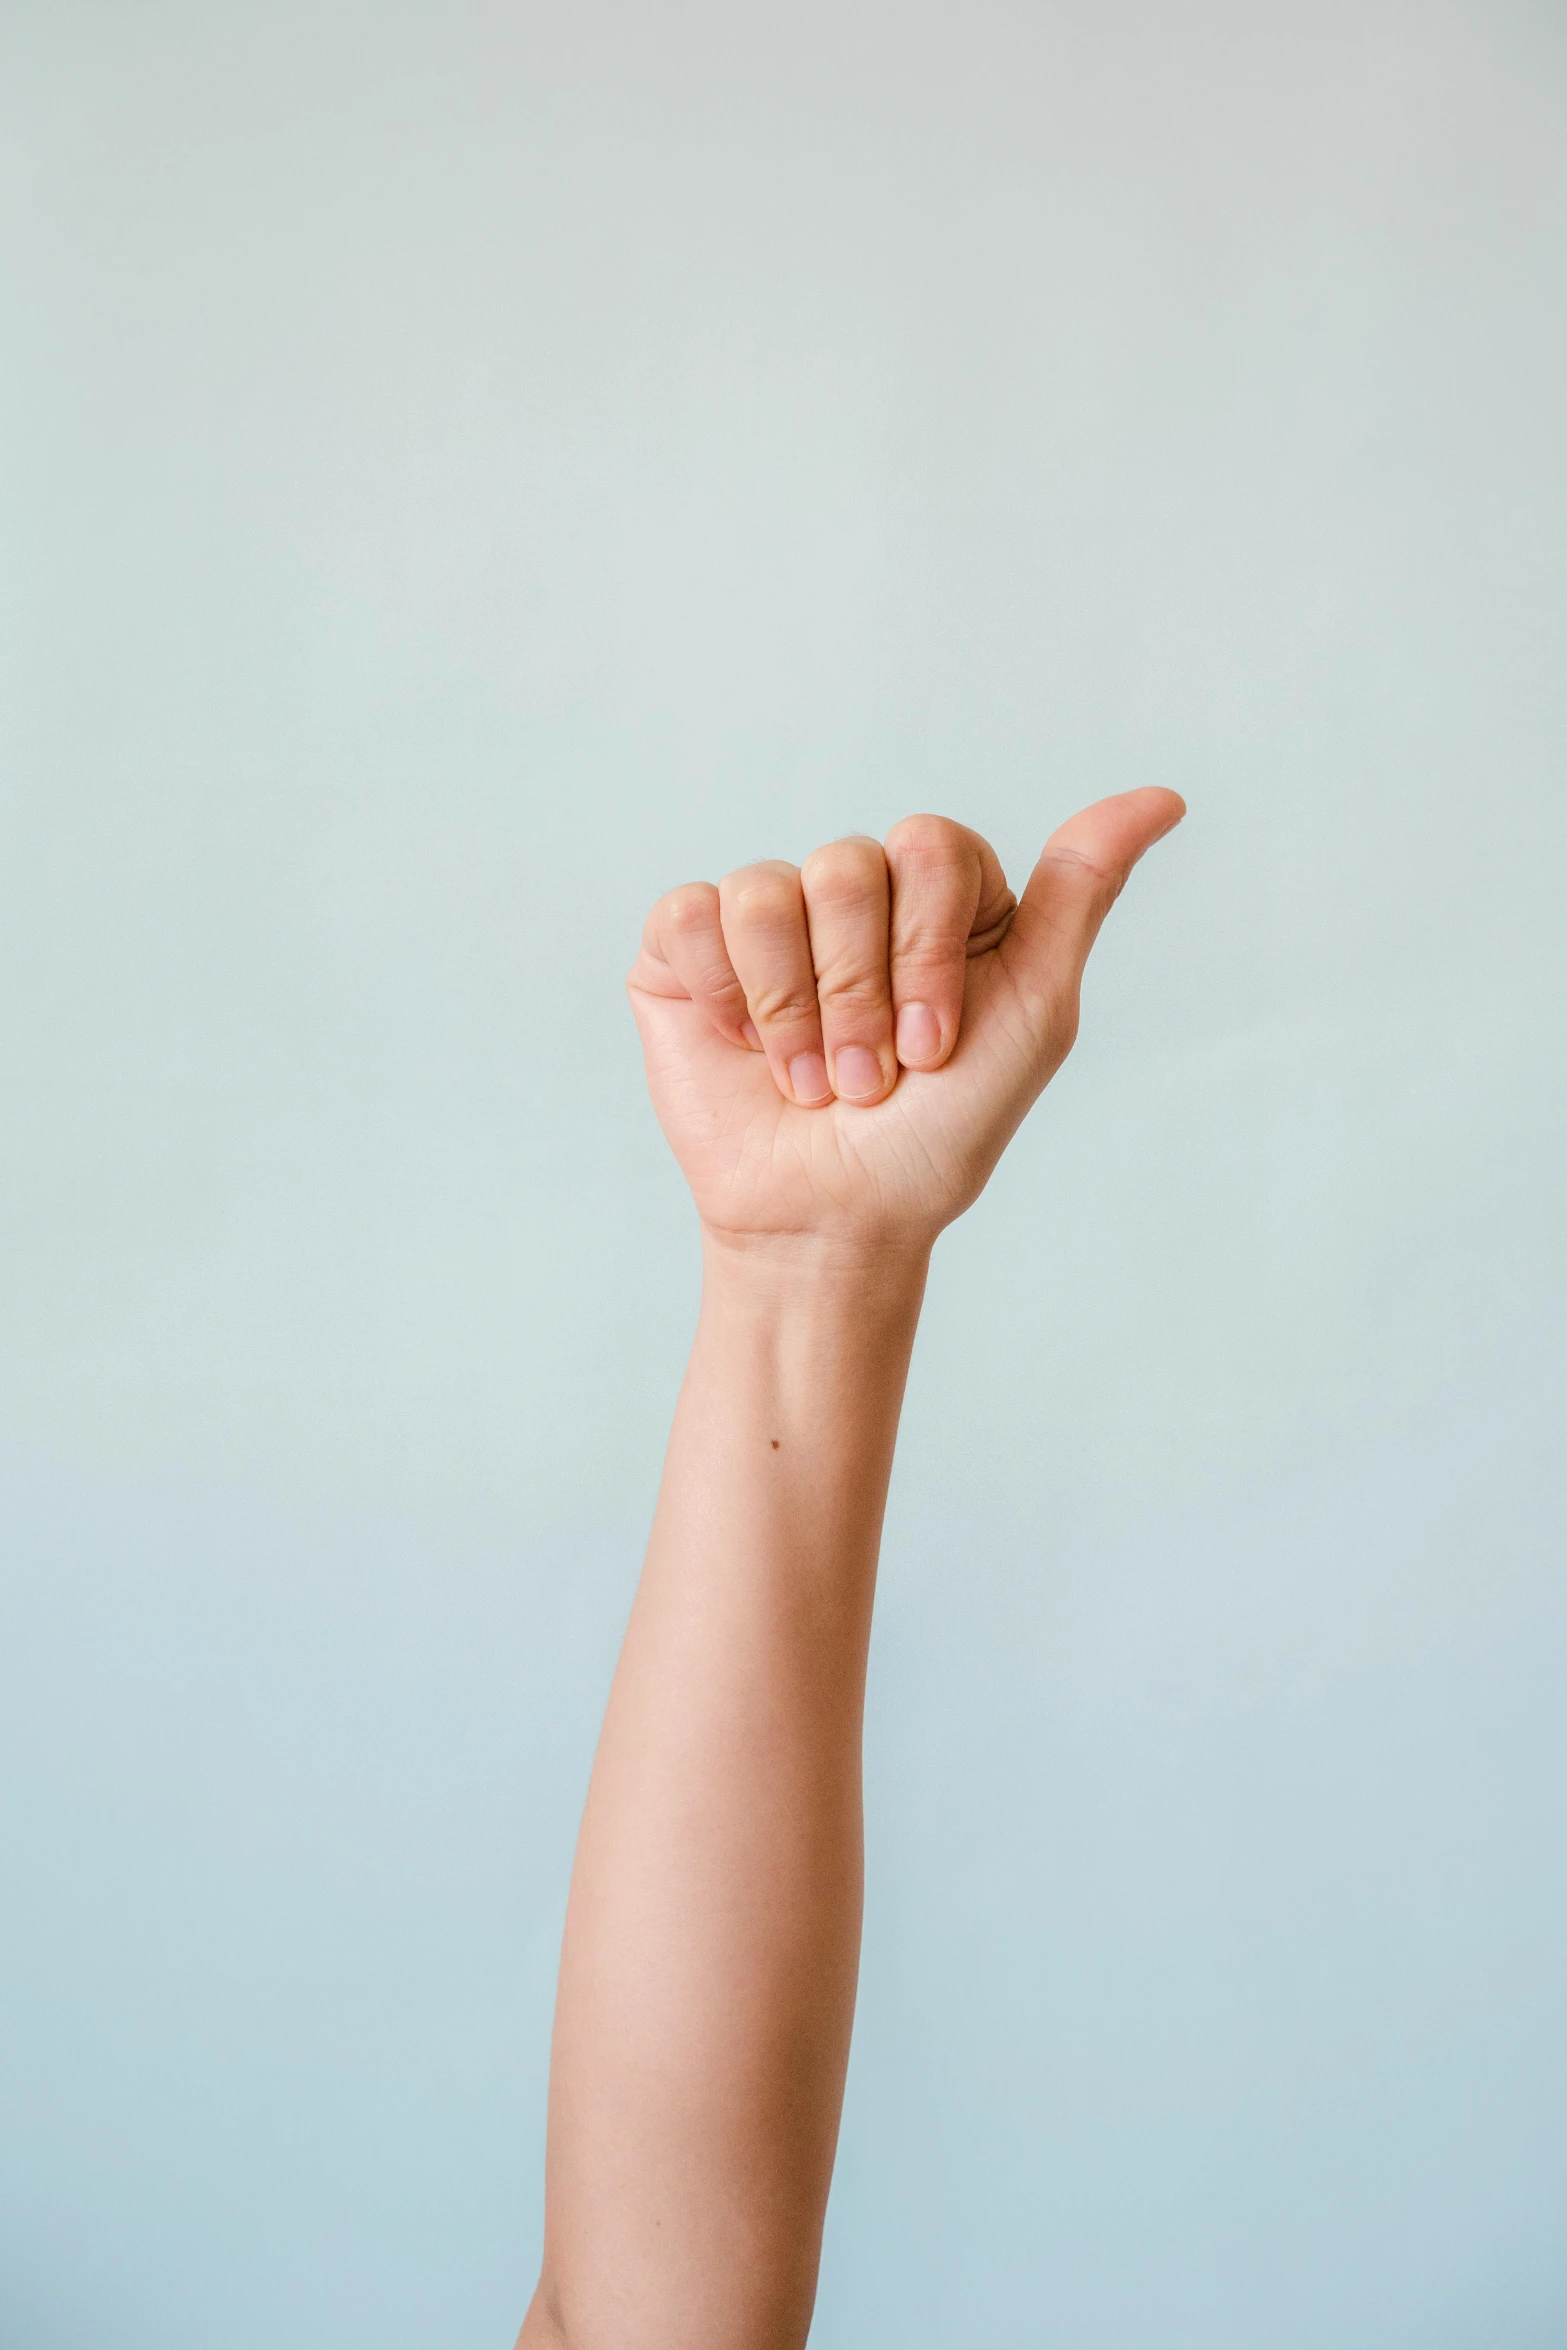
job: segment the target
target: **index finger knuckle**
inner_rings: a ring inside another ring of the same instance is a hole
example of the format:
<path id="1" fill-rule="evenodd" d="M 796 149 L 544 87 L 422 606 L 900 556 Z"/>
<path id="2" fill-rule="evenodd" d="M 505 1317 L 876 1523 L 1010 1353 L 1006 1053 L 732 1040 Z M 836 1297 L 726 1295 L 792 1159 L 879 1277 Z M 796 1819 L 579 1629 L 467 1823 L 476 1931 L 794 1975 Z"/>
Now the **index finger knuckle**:
<path id="1" fill-rule="evenodd" d="M 926 813 L 917 813 L 904 818 L 893 826 L 886 839 L 886 852 L 889 860 L 926 865 L 952 864 L 969 860 L 974 852 L 968 830 L 953 819 Z"/>

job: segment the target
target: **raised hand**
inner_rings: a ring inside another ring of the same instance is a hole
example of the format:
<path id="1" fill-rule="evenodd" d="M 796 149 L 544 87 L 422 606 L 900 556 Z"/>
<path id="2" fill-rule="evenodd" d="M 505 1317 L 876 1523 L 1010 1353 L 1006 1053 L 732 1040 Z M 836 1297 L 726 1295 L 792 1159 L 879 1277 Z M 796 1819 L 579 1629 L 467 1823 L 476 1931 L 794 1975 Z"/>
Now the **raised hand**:
<path id="1" fill-rule="evenodd" d="M 977 1194 L 1017 1124 L 1074 1041 L 1080 977 L 1097 929 L 1139 855 L 1184 813 L 1175 794 L 1145 789 L 1099 803 L 1055 833 L 1017 904 L 988 845 L 956 823 L 914 816 L 879 843 L 859 839 L 673 892 L 652 913 L 630 985 L 657 1109 L 704 1219 L 702 1307 L 647 1556 L 594 1767 L 567 1914 L 552 2060 L 544 2265 L 518 2350 L 804 2350 L 849 2051 L 861 1913 L 860 1745 L 866 1662 L 882 1515 L 931 1240 Z"/>
<path id="2" fill-rule="evenodd" d="M 1011 1135 L 1075 1041 L 1082 970 L 1100 926 L 1137 859 L 1186 812 L 1176 793 L 1148 787 L 1106 799 L 1074 816 L 1050 838 L 1019 903 L 989 845 L 963 825 L 931 815 L 905 818 L 886 839 L 846 838 L 814 852 L 801 868 L 773 861 L 672 891 L 653 908 L 629 983 L 656 1109 L 710 1233 L 719 1238 L 805 1237 L 854 1245 L 924 1247 L 978 1195 Z"/>

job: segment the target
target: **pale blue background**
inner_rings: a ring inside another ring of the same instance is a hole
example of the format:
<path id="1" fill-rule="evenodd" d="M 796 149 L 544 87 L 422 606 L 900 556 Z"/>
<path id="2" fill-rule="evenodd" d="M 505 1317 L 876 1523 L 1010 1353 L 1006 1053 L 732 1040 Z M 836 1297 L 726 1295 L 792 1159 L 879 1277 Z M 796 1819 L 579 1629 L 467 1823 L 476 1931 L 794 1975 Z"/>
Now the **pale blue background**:
<path id="1" fill-rule="evenodd" d="M 532 2281 L 550 1983 L 574 1822 L 695 1304 L 692 1220 L 647 1110 L 620 984 L 646 903 L 670 883 L 934 805 L 985 828 L 1017 871 L 1075 804 L 1131 782 L 1179 786 L 1193 816 L 1134 883 L 1095 962 L 1080 1053 L 936 1268 L 891 1511 L 869 1730 L 870 1894 L 861 2019 L 814 2344 L 825 2350 L 1553 2350 L 1567 2340 L 1567 1628 L 1562 1482 L 1567 576 L 1567 24 L 1555 6 L 893 6 L 12 3 L 0 13 L 0 1549 L 1 2342 L 6 2350 L 506 2350 Z"/>

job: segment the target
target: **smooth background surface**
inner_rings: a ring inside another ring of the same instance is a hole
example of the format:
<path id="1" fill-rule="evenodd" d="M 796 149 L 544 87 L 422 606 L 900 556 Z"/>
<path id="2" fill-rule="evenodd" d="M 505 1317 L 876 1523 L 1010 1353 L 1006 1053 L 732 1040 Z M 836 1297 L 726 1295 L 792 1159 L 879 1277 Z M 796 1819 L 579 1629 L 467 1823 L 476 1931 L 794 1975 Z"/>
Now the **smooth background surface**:
<path id="1" fill-rule="evenodd" d="M 1567 33 L 1551 6 L 1176 8 L 20 5 L 0 19 L 1 1179 L 0 2339 L 8 2350 L 503 2350 L 532 2281 L 550 1983 L 574 1822 L 695 1305 L 693 1223 L 646 1106 L 620 983 L 645 905 L 669 883 L 937 806 L 985 828 L 1017 871 L 1073 806 L 1136 781 L 1187 792 L 1190 823 L 1136 879 L 1099 951 L 1078 1056 L 936 1268 L 891 1514 L 869 1727 L 870 1901 L 860 2025 L 815 2341 L 824 2350 L 1555 2350 L 1567 2329 L 1567 1653 L 1562 1496 L 1567 544 Z"/>

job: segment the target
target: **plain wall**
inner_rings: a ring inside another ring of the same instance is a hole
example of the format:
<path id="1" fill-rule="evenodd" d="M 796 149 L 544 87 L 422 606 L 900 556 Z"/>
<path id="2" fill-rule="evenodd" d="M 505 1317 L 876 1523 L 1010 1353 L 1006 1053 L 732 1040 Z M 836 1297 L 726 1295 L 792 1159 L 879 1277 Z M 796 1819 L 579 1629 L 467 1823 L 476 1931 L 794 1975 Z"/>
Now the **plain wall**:
<path id="1" fill-rule="evenodd" d="M 860 2018 L 813 2345 L 850 2350 L 1557 2350 L 1567 2327 L 1567 1642 L 1562 1461 L 1567 591 L 1567 22 L 1551 5 L 482 5 L 9 0 L 0 24 L 0 2332 L 4 2350 L 505 2350 L 532 2287 L 553 1963 L 577 1812 L 696 1304 L 694 1220 L 648 1109 L 621 984 L 647 903 L 672 883 L 937 807 L 989 833 L 1016 877 L 1075 805 L 1148 781 L 1184 791 L 1192 816 L 1135 878 L 1095 957 L 1078 1053 L 936 1265 L 891 1504 L 869 1714 L 869 1901 Z"/>

